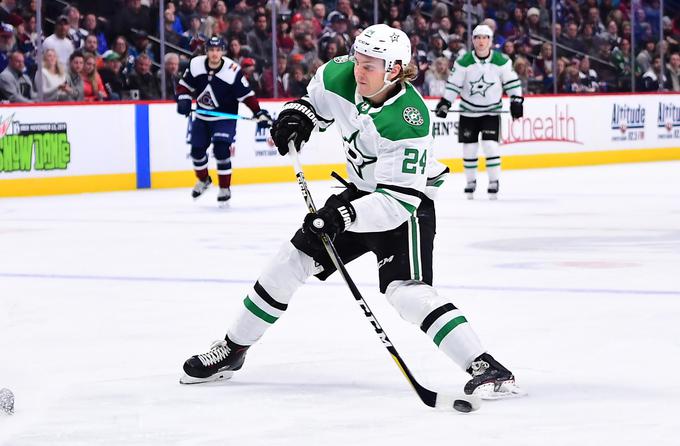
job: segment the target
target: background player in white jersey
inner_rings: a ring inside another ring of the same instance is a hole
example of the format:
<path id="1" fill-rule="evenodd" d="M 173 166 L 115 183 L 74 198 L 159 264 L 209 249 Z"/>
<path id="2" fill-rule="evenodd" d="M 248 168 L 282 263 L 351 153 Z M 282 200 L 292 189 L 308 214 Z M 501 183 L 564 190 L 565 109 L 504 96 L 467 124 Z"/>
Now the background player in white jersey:
<path id="1" fill-rule="evenodd" d="M 196 99 L 198 112 L 203 111 L 238 114 L 239 103 L 242 102 L 249 107 L 260 125 L 267 127 L 271 126 L 272 120 L 267 110 L 262 110 L 239 65 L 234 61 L 224 56 L 225 45 L 220 37 L 213 37 L 206 43 L 207 55 L 195 56 L 179 81 L 177 88 L 177 113 L 189 116 L 191 112 L 192 97 Z M 208 163 L 207 150 L 212 141 L 214 155 L 216 160 L 219 188 L 217 199 L 220 204 L 226 203 L 230 198 L 231 171 L 230 148 L 236 134 L 236 120 L 222 117 L 197 114 L 191 125 L 191 155 L 196 176 L 198 180 L 192 192 L 192 196 L 195 200 L 206 191 L 212 182 L 208 172 Z"/>
<path id="2" fill-rule="evenodd" d="M 463 144 L 463 161 L 467 183 L 464 191 L 471 200 L 476 188 L 478 158 L 477 154 L 481 136 L 481 145 L 484 151 L 489 182 L 487 191 L 491 199 L 495 199 L 499 190 L 499 180 L 501 161 L 499 147 L 501 118 L 499 112 L 502 107 L 501 99 L 505 91 L 510 97 L 510 112 L 513 119 L 517 119 L 523 116 L 523 100 L 520 80 L 512 68 L 512 62 L 508 57 L 497 51 L 491 50 L 493 32 L 488 25 L 478 25 L 473 31 L 473 42 L 474 50 L 457 59 L 448 78 L 445 96 L 437 103 L 436 116 L 445 119 L 453 102 L 459 94 L 461 98 L 460 108 L 461 112 L 458 130 L 459 142 Z"/>
<path id="3" fill-rule="evenodd" d="M 300 230 L 279 251 L 247 295 L 240 313 L 230 327 L 224 340 L 214 343 L 209 352 L 193 356 L 185 362 L 182 383 L 198 383 L 228 377 L 243 365 L 246 352 L 286 310 L 294 292 L 311 274 L 324 281 L 335 269 L 319 238 L 322 232 L 330 235 L 343 262 L 349 262 L 370 251 L 377 256 L 380 290 L 404 319 L 419 326 L 448 357 L 473 376 L 463 391 L 493 397 L 511 395 L 516 389 L 513 374 L 487 353 L 461 311 L 432 288 L 432 255 L 435 227 L 434 195 L 449 169 L 432 159 L 432 141 L 428 110 L 422 98 L 409 82 L 416 75 L 416 68 L 410 64 L 411 49 L 408 37 L 401 31 L 382 24 L 368 27 L 356 38 L 353 57 L 337 57 L 318 69 L 303 98 L 285 104 L 271 131 L 272 137 L 280 153 L 285 155 L 292 140 L 298 150 L 309 138 L 313 130 L 335 124 L 343 138 L 351 184 L 340 194 L 331 196 L 317 213 L 307 215 Z"/>

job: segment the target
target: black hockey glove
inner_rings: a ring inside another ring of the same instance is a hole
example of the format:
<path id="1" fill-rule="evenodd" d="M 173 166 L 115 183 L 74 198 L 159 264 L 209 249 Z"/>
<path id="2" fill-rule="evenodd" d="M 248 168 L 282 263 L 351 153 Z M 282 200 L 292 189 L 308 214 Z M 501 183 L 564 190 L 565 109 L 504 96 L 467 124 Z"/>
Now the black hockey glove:
<path id="1" fill-rule="evenodd" d="M 257 124 L 257 128 L 269 128 L 272 126 L 273 122 L 272 118 L 267 110 L 262 109 L 253 115 L 253 119 L 254 118 Z"/>
<path id="2" fill-rule="evenodd" d="M 177 112 L 182 115 L 187 116 L 191 114 L 192 98 L 188 95 L 179 95 L 177 101 Z"/>
<path id="3" fill-rule="evenodd" d="M 350 202 L 340 195 L 332 195 L 326 202 L 326 204 L 315 213 L 309 213 L 305 218 L 302 227 L 302 233 L 320 236 L 323 232 L 333 238 L 337 235 L 345 231 L 356 218 L 356 213 L 354 208 Z"/>
<path id="4" fill-rule="evenodd" d="M 510 113 L 513 119 L 514 120 L 523 117 L 523 102 L 524 98 L 519 96 L 512 96 L 510 102 Z"/>
<path id="5" fill-rule="evenodd" d="M 280 154 L 283 156 L 287 154 L 289 149 L 288 146 L 289 141 L 294 141 L 296 149 L 299 151 L 303 143 L 308 141 L 312 131 L 318 121 L 313 106 L 305 100 L 300 99 L 285 104 L 277 119 L 273 124 L 271 131 L 272 138 Z"/>
<path id="6" fill-rule="evenodd" d="M 448 114 L 450 107 L 451 109 L 452 104 L 451 102 L 442 97 L 436 107 L 435 112 L 436 116 L 440 118 L 446 118 Z"/>

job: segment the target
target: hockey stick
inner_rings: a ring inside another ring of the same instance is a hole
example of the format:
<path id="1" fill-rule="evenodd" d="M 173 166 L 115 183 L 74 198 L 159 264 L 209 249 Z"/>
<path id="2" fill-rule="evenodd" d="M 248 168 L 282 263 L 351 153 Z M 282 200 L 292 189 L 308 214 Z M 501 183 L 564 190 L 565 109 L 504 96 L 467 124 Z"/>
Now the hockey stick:
<path id="1" fill-rule="evenodd" d="M 418 383 L 410 371 L 367 304 L 345 267 L 329 236 L 322 233 L 321 239 L 324 246 L 335 267 L 348 286 L 354 298 L 373 327 L 376 333 L 390 354 L 397 365 L 418 395 L 423 403 L 430 407 L 441 409 L 454 409 L 460 412 L 470 412 L 476 410 L 481 406 L 479 397 L 471 395 L 446 395 L 429 390 Z M 292 161 L 298 183 L 309 212 L 316 213 L 316 207 L 309 191 L 294 143 L 290 141 L 289 146 L 289 154 Z"/>
<path id="2" fill-rule="evenodd" d="M 209 110 L 197 109 L 194 112 L 201 115 L 220 117 L 236 120 L 253 120 L 255 119 L 247 117 L 240 115 L 213 111 Z"/>

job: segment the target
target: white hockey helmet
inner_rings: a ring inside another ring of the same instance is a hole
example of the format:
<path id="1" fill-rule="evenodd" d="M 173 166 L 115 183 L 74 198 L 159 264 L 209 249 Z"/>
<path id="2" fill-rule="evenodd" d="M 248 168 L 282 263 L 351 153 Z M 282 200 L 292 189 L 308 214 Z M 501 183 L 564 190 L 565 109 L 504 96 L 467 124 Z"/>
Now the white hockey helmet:
<path id="1" fill-rule="evenodd" d="M 477 25 L 474 29 L 472 33 L 472 37 L 479 36 L 477 35 L 484 36 L 488 36 L 491 40 L 493 37 L 493 30 L 487 25 Z"/>
<path id="2" fill-rule="evenodd" d="M 356 37 L 353 48 L 354 52 L 385 60 L 386 82 L 389 73 L 398 61 L 401 64 L 403 69 L 411 60 L 411 44 L 407 35 L 402 31 L 384 24 L 377 24 L 368 27 L 364 30 Z"/>

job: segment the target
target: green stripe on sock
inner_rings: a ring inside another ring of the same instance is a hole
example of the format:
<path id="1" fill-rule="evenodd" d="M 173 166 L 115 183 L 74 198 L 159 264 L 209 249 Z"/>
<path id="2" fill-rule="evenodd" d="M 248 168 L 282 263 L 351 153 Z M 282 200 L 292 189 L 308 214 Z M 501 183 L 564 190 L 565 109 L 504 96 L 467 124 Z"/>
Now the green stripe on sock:
<path id="1" fill-rule="evenodd" d="M 500 166 L 501 163 L 497 163 L 493 164 L 486 164 L 486 167 L 491 167 Z"/>
<path id="2" fill-rule="evenodd" d="M 248 295 L 244 300 L 244 304 L 246 308 L 250 311 L 256 316 L 268 323 L 273 324 L 278 318 L 271 315 L 265 312 L 249 299 Z"/>
<path id="3" fill-rule="evenodd" d="M 434 337 L 434 342 L 438 347 L 446 335 L 447 335 L 455 328 L 459 325 L 468 321 L 466 319 L 464 316 L 458 316 L 443 326 L 437 333 Z"/>

